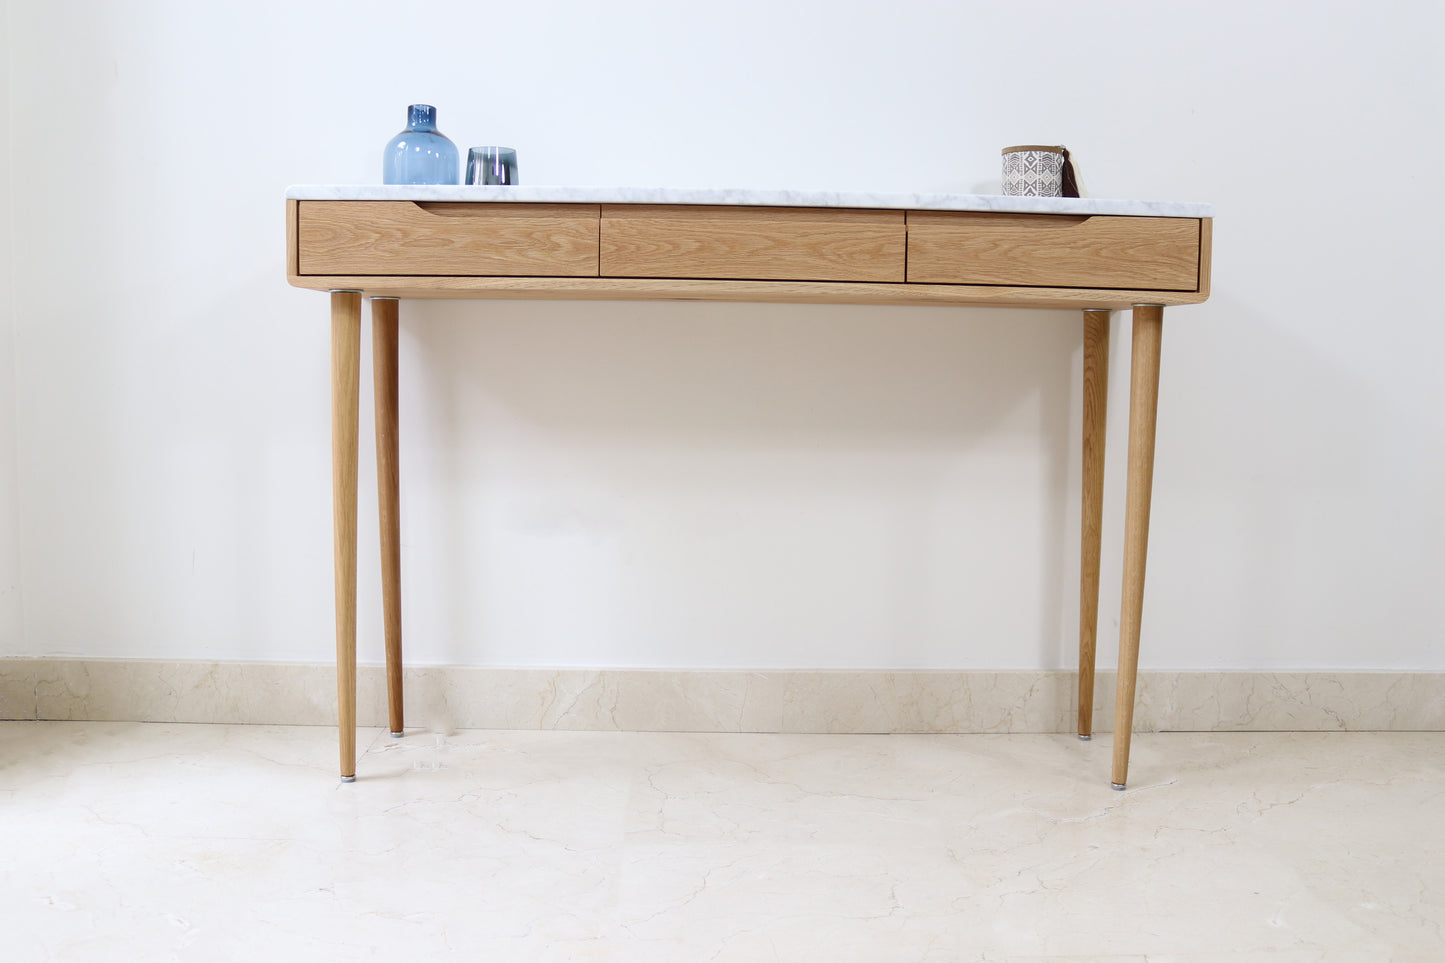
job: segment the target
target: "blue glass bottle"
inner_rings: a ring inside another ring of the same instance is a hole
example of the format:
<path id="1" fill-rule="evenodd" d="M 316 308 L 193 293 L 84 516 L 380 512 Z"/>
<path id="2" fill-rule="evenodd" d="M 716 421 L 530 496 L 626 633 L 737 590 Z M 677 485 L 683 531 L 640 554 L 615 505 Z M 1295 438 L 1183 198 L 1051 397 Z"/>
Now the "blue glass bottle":
<path id="1" fill-rule="evenodd" d="M 460 183 L 460 167 L 459 152 L 455 145 L 436 129 L 436 109 L 430 105 L 414 104 L 409 107 L 407 128 L 392 139 L 385 148 L 383 159 L 383 184 L 436 184 L 455 185 Z"/>

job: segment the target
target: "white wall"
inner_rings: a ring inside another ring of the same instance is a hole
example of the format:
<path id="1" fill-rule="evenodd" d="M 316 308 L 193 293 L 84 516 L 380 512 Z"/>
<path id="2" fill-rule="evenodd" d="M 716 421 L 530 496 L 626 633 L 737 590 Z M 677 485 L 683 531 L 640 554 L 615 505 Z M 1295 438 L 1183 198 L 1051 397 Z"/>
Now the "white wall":
<path id="1" fill-rule="evenodd" d="M 432 102 L 454 141 L 517 146 L 524 182 L 996 192 L 1000 147 L 1024 141 L 1069 144 L 1091 195 L 1215 202 L 1214 299 L 1168 312 L 1143 663 L 1147 668 L 1445 668 L 1442 321 L 1438 300 L 1443 15 L 1437 3 L 777 3 L 425 3 L 401 20 L 396 3 L 256 0 L 250 4 L 12 0 L 17 399 L 24 623 L 14 654 L 323 661 L 332 655 L 326 298 L 284 284 L 282 193 L 288 183 L 371 183 L 409 102 Z M 476 302 L 403 306 L 404 556 L 409 657 L 416 663 L 726 666 L 1068 667 L 1076 643 L 1080 322 L 1072 313 L 850 307 Z M 1116 320 L 1102 630 L 1108 663 L 1118 607 L 1128 327 Z M 362 659 L 380 659 L 378 604 L 369 595 L 361 612 Z M 363 453 L 363 535 L 373 529 L 370 452 Z M 364 540 L 362 593 L 375 593 L 376 559 Z"/>
<path id="2" fill-rule="evenodd" d="M 0 124 L 0 656 L 21 648 L 21 610 L 18 523 L 19 516 L 15 403 L 15 382 L 16 366 L 14 334 L 12 248 L 14 237 L 10 182 L 10 152 L 11 132 L 8 124 Z M 10 0 L 0 0 L 0 103 L 8 113 L 11 93 L 10 61 L 11 37 L 9 24 Z"/>

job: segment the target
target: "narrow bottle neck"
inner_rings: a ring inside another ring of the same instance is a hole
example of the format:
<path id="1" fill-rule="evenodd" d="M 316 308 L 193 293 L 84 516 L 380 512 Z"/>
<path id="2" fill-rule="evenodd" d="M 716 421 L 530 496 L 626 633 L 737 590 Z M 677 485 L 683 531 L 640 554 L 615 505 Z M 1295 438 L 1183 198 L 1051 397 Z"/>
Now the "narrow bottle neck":
<path id="1" fill-rule="evenodd" d="M 410 105 L 408 119 L 408 129 L 423 132 L 436 130 L 436 109 L 429 105 Z"/>

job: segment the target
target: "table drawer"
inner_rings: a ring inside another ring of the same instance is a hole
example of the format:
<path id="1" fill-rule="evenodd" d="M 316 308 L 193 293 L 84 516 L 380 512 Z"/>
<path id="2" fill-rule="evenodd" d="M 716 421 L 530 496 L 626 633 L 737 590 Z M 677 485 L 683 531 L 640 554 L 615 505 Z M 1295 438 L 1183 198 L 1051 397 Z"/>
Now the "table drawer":
<path id="1" fill-rule="evenodd" d="M 601 217 L 601 275 L 607 277 L 796 280 L 876 282 L 902 282 L 905 278 L 906 225 L 903 211 L 749 207 L 603 205 Z"/>
<path id="2" fill-rule="evenodd" d="M 1198 290 L 1201 227 L 1199 219 L 1120 216 L 1076 216 L 913 211 L 908 214 L 908 278 L 909 282 L 1186 291 Z"/>
<path id="3" fill-rule="evenodd" d="M 297 273 L 301 275 L 545 276 L 594 277 L 598 274 L 599 205 L 417 202 L 411 201 L 300 201 L 297 216 Z"/>

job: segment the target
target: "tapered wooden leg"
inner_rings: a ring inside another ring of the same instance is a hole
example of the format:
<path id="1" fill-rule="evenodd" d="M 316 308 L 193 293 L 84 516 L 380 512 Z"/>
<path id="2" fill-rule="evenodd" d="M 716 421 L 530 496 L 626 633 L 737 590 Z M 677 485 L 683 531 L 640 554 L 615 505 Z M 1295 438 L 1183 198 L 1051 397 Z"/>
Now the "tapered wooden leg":
<path id="1" fill-rule="evenodd" d="M 400 543 L 398 397 L 398 303 L 396 299 L 373 298 L 371 302 L 373 334 L 373 360 L 377 467 L 387 686 L 390 732 L 393 737 L 401 737 L 404 728 L 403 713 L 400 569 Z"/>
<path id="2" fill-rule="evenodd" d="M 1133 324 L 1125 545 L 1112 781 L 1115 790 L 1126 786 L 1132 729 L 1149 528 L 1162 330 L 1163 308 L 1157 305 L 1134 305 Z"/>
<path id="3" fill-rule="evenodd" d="M 1081 739 L 1091 739 L 1094 696 L 1101 544 L 1101 532 L 1109 354 L 1110 312 L 1106 310 L 1085 310 L 1084 315 L 1083 361 L 1082 487 L 1081 564 L 1078 706 L 1078 734 Z"/>
<path id="4" fill-rule="evenodd" d="M 355 779 L 357 504 L 360 328 L 361 293 L 336 291 L 331 294 L 332 332 L 331 384 L 332 390 L 333 507 L 335 599 L 340 767 L 343 782 Z"/>

